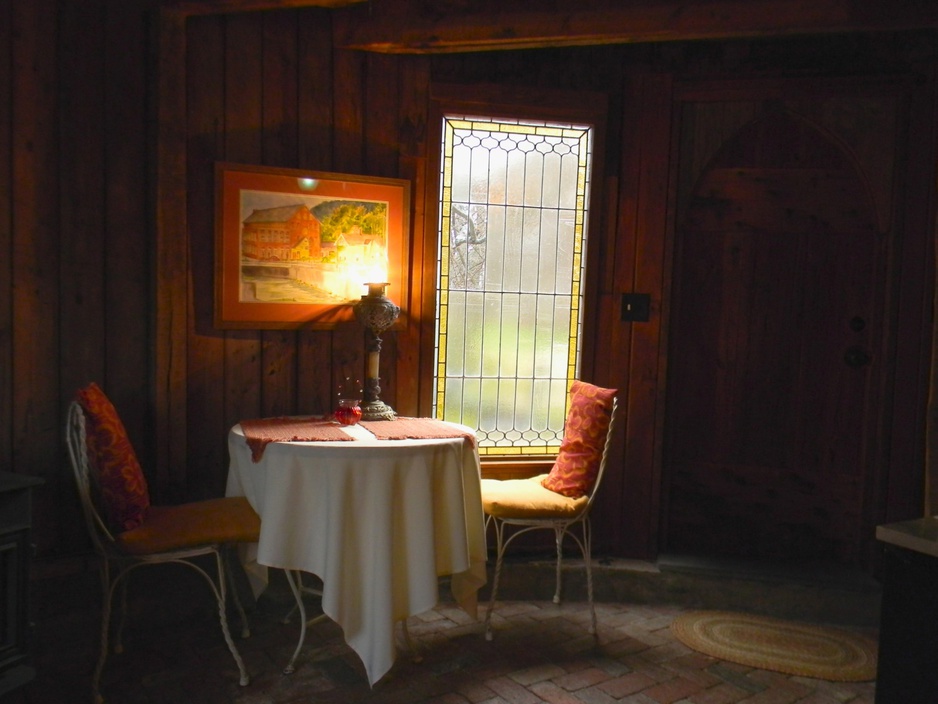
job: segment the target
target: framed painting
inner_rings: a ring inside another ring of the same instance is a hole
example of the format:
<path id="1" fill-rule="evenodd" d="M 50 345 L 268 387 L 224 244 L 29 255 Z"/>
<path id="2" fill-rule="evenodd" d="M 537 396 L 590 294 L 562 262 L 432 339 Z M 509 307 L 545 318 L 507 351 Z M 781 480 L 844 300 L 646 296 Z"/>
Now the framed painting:
<path id="1" fill-rule="evenodd" d="M 408 298 L 407 254 L 408 250 L 410 185 L 407 180 L 226 163 L 216 163 L 215 327 L 222 328 L 257 329 L 329 329 L 354 318 L 352 307 L 367 291 L 366 283 L 388 282 L 388 296 L 400 303 Z"/>

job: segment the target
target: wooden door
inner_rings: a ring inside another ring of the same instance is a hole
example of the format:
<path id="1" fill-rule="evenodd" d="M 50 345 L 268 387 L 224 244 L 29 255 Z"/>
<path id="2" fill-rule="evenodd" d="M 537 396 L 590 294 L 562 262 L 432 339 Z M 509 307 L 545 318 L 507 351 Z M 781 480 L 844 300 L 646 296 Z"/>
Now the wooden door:
<path id="1" fill-rule="evenodd" d="M 779 559 L 826 559 L 855 564 L 861 558 L 868 495 L 880 446 L 878 439 L 886 350 L 884 312 L 889 249 L 877 209 L 877 190 L 888 193 L 889 163 L 883 152 L 865 161 L 888 172 L 870 177 L 847 144 L 823 120 L 832 107 L 818 102 L 778 101 L 686 106 L 681 148 L 682 178 L 687 187 L 677 225 L 666 417 L 664 550 L 672 553 Z M 865 129 L 874 129 L 885 113 L 842 99 L 855 117 L 872 115 Z M 704 164 L 700 155 L 709 149 L 712 154 Z M 723 129 L 705 129 L 709 121 Z"/>

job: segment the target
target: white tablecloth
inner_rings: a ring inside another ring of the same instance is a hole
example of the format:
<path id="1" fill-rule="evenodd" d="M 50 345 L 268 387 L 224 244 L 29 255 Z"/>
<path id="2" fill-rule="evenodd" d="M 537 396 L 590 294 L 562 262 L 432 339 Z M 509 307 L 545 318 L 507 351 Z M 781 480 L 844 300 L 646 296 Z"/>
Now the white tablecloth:
<path id="1" fill-rule="evenodd" d="M 379 441 L 360 425 L 347 428 L 355 441 L 269 443 L 259 462 L 254 463 L 239 424 L 229 432 L 230 467 L 226 495 L 244 495 L 262 518 L 260 540 L 255 550 L 249 549 L 245 566 L 256 590 L 266 583 L 266 566 L 311 572 L 323 581 L 322 611 L 341 626 L 346 640 L 363 661 L 371 685 L 391 669 L 395 656 L 394 623 L 434 607 L 438 602 L 438 576 L 450 575 L 454 598 L 471 616 L 476 616 L 476 592 L 486 582 L 486 548 L 479 479 L 479 455 L 473 443 L 462 438 Z"/>

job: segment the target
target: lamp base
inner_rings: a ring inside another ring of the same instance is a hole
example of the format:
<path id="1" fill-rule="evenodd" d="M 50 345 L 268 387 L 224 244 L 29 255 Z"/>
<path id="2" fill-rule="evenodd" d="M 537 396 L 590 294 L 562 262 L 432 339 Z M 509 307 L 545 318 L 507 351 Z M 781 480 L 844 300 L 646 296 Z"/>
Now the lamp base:
<path id="1" fill-rule="evenodd" d="M 389 406 L 379 399 L 374 401 L 367 401 L 360 404 L 362 413 L 361 418 L 362 421 L 394 420 L 397 416 L 396 412 Z"/>

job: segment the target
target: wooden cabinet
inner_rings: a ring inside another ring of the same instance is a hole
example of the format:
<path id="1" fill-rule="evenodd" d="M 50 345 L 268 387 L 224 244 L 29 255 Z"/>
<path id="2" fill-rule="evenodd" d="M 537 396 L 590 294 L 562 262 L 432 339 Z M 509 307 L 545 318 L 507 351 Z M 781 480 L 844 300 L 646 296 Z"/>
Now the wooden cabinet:
<path id="1" fill-rule="evenodd" d="M 36 671 L 28 664 L 28 571 L 31 548 L 29 537 L 31 522 L 31 491 L 34 486 L 43 483 L 41 479 L 0 471 L 0 697 L 32 680 Z"/>
<path id="2" fill-rule="evenodd" d="M 935 587 L 938 582 L 938 518 L 928 517 L 921 519 L 877 527 L 877 538 L 886 544 L 885 551 L 876 694 L 875 704 L 934 704 L 938 689 L 938 669 L 934 666 L 938 659 L 938 592 Z"/>

